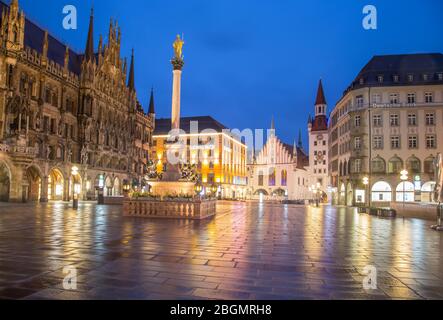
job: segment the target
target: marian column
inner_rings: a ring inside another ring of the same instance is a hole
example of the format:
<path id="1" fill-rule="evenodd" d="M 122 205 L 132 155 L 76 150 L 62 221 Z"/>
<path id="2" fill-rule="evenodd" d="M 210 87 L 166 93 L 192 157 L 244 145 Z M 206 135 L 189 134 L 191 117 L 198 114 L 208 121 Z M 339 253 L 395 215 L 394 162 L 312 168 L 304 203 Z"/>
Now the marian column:
<path id="1" fill-rule="evenodd" d="M 175 57 L 171 61 L 173 68 L 173 79 L 172 102 L 171 127 L 171 130 L 176 130 L 180 129 L 180 105 L 181 83 L 181 75 L 184 64 L 182 49 L 184 44 L 184 42 L 178 34 L 173 46 L 175 53 Z"/>
<path id="2" fill-rule="evenodd" d="M 184 64 L 182 49 L 184 44 L 184 42 L 178 34 L 175 41 L 173 44 L 175 55 L 171 62 L 173 69 L 173 82 L 172 99 L 171 122 L 171 129 L 170 136 L 166 144 L 167 154 L 167 162 L 166 171 L 163 172 L 162 181 L 178 181 L 181 177 L 179 165 L 180 151 L 180 140 L 179 136 L 180 122 L 180 103 L 181 81 L 181 75 Z"/>

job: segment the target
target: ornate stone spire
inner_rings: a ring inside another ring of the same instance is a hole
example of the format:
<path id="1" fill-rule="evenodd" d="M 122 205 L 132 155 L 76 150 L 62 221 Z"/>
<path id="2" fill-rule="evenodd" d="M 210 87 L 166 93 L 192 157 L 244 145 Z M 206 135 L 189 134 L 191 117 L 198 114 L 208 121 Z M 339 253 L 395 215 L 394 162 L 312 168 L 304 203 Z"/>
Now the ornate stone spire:
<path id="1" fill-rule="evenodd" d="M 154 97 L 154 92 L 152 87 L 151 89 L 151 91 L 150 100 L 148 114 L 155 114 Z"/>
<path id="2" fill-rule="evenodd" d="M 131 61 L 129 74 L 128 83 L 128 87 L 131 91 L 135 91 L 134 67 L 134 49 L 132 49 Z"/>
<path id="3" fill-rule="evenodd" d="M 85 55 L 85 61 L 93 61 L 94 57 L 94 51 L 93 32 L 93 9 L 91 9 L 91 10 L 88 35 L 86 44 Z"/>

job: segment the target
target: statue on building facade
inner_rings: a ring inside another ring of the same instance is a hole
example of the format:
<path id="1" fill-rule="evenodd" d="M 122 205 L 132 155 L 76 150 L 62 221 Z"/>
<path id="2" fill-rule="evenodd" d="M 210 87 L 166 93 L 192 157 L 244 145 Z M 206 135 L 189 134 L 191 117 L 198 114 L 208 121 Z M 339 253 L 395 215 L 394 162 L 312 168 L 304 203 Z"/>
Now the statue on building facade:
<path id="1" fill-rule="evenodd" d="M 88 151 L 87 150 L 86 146 L 83 146 L 81 150 L 81 164 L 87 164 L 89 159 Z"/>

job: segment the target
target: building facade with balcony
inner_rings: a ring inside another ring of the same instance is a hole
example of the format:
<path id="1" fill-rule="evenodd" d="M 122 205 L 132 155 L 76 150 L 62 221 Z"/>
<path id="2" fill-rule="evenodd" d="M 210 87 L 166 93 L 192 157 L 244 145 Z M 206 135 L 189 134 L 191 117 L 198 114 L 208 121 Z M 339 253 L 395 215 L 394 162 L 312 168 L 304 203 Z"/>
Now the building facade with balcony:
<path id="1" fill-rule="evenodd" d="M 216 120 L 209 116 L 197 116 L 195 117 L 182 117 L 180 120 L 180 138 L 183 142 L 183 147 L 179 153 L 180 162 L 186 164 L 196 165 L 197 173 L 201 178 L 201 182 L 205 188 L 210 187 L 214 185 L 218 187 L 218 194 L 222 198 L 244 199 L 246 195 L 248 181 L 246 168 L 247 150 L 246 144 L 242 142 L 240 138 L 230 132 L 228 128 Z M 166 143 L 171 136 L 171 119 L 164 118 L 156 120 L 151 156 L 156 162 L 156 169 L 159 174 L 165 171 L 170 163 L 168 159 Z"/>
<path id="2" fill-rule="evenodd" d="M 443 54 L 421 54 L 374 56 L 360 72 L 348 88 L 331 113 L 329 129 L 329 167 L 333 189 L 333 202 L 342 205 L 365 205 L 389 206 L 391 202 L 432 202 L 432 193 L 435 184 L 433 162 L 438 152 L 443 152 L 443 73 Z M 403 182 L 400 177 L 402 170 L 408 170 L 407 180 Z M 364 178 L 368 178 L 364 184 Z"/>
<path id="3" fill-rule="evenodd" d="M 128 63 L 120 55 L 121 32 L 116 22 L 111 21 L 107 44 L 100 38 L 98 49 L 94 51 L 93 30 L 93 16 L 91 12 L 85 52 L 77 53 L 26 18 L 17 1 L 12 0 L 10 6 L 0 2 L 1 19 L 0 44 L 0 201 L 29 201 L 68 200 L 73 194 L 74 184 L 80 186 L 78 192 L 83 199 L 95 198 L 97 192 L 95 187 L 101 186 L 106 196 L 121 195 L 123 180 L 139 179 L 147 162 L 154 124 L 154 113 L 145 113 L 137 99 L 134 80 L 134 55 L 131 61 L 128 74 Z"/>

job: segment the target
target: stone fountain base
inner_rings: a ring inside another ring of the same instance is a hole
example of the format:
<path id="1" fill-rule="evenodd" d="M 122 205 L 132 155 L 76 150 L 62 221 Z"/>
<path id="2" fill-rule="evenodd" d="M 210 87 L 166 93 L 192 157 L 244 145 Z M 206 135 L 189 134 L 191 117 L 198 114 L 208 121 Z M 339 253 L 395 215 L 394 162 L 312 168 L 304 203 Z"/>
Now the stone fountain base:
<path id="1" fill-rule="evenodd" d="M 191 182 L 177 181 L 150 181 L 149 184 L 151 187 L 151 193 L 159 196 L 163 197 L 167 195 L 175 194 L 179 195 L 182 194 L 187 195 L 191 195 L 195 194 L 194 187 L 195 183 Z"/>
<path id="2" fill-rule="evenodd" d="M 216 214 L 216 204 L 217 200 L 213 199 L 203 200 L 198 199 L 186 200 L 165 200 L 145 198 L 127 198 L 123 204 L 123 212 L 124 216 L 150 218 L 162 218 L 185 219 L 189 219 L 198 220 L 210 217 Z"/>

